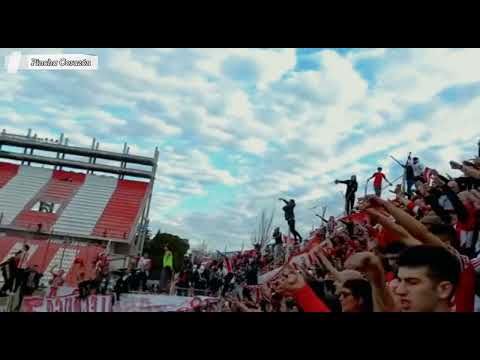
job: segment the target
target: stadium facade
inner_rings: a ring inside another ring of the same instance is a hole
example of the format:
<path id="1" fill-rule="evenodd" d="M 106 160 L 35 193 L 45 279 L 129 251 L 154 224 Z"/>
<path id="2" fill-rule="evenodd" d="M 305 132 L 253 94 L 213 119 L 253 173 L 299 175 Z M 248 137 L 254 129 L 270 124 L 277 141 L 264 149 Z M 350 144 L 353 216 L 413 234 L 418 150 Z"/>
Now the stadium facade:
<path id="1" fill-rule="evenodd" d="M 62 268 L 67 274 L 67 283 L 74 283 L 73 266 L 75 259 L 81 258 L 85 263 L 93 262 L 97 255 L 107 249 L 113 258 L 112 267 L 126 267 L 129 258 L 142 252 L 148 228 L 150 208 L 159 152 L 157 147 L 153 157 L 133 155 L 125 142 L 122 153 L 102 150 L 96 139 L 92 139 L 92 144 L 90 148 L 71 146 L 62 133 L 58 139 L 41 139 L 29 129 L 27 135 L 9 134 L 4 129 L 0 135 L 0 263 L 27 244 L 30 248 L 25 259 L 24 266 L 37 265 L 45 274 L 43 281 L 48 282 L 51 268 Z"/>

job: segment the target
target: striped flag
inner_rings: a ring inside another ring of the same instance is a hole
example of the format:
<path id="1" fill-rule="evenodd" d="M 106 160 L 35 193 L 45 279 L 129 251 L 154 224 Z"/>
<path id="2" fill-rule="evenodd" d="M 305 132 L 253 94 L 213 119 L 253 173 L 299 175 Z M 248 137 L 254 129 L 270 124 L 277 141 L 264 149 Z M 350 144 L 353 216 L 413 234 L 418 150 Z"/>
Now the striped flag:
<path id="1" fill-rule="evenodd" d="M 231 273 L 233 272 L 233 268 L 231 260 L 227 257 L 225 257 L 224 262 L 225 269 L 227 270 L 227 273 Z"/>

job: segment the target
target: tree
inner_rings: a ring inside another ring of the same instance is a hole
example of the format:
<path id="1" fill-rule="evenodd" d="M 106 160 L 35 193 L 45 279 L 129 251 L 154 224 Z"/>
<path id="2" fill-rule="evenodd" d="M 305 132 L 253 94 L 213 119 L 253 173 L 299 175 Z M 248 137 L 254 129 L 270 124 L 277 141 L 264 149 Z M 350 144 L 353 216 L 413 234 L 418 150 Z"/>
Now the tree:
<path id="1" fill-rule="evenodd" d="M 268 214 L 266 209 L 263 209 L 260 214 L 258 223 L 257 227 L 253 232 L 251 238 L 251 242 L 253 246 L 259 246 L 261 251 L 263 251 L 270 240 L 272 232 L 272 227 L 274 215 L 274 208 Z"/>
<path id="2" fill-rule="evenodd" d="M 188 239 L 183 239 L 175 235 L 166 233 L 162 233 L 158 231 L 154 238 L 145 243 L 145 249 L 144 251 L 148 253 L 152 260 L 153 270 L 161 269 L 163 265 L 164 247 L 167 244 L 173 253 L 173 260 L 174 270 L 178 273 L 183 267 L 184 256 L 190 248 Z"/>

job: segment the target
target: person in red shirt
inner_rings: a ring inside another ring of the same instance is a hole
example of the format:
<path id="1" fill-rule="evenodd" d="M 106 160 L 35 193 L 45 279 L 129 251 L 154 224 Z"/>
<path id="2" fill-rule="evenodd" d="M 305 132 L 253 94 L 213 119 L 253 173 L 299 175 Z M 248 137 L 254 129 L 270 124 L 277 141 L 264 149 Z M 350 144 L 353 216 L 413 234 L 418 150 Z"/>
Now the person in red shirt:
<path id="1" fill-rule="evenodd" d="M 374 179 L 374 183 L 373 184 L 376 196 L 381 197 L 382 187 L 382 182 L 384 178 L 387 182 L 388 182 L 391 187 L 392 183 L 388 180 L 383 172 L 381 167 L 377 167 L 377 172 L 372 175 L 368 180 Z"/>

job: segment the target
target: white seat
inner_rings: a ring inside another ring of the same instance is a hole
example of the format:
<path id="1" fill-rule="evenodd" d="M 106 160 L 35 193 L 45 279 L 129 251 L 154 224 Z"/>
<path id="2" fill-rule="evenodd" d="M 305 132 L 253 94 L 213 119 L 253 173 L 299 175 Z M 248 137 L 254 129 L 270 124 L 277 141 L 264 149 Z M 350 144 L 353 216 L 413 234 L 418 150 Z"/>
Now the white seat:
<path id="1" fill-rule="evenodd" d="M 53 232 L 61 232 L 82 235 L 90 235 L 101 216 L 111 197 L 117 186 L 117 179 L 112 177 L 102 177 L 94 175 L 87 175 L 84 183 L 79 189 L 73 198 L 67 206 L 53 227 Z"/>

